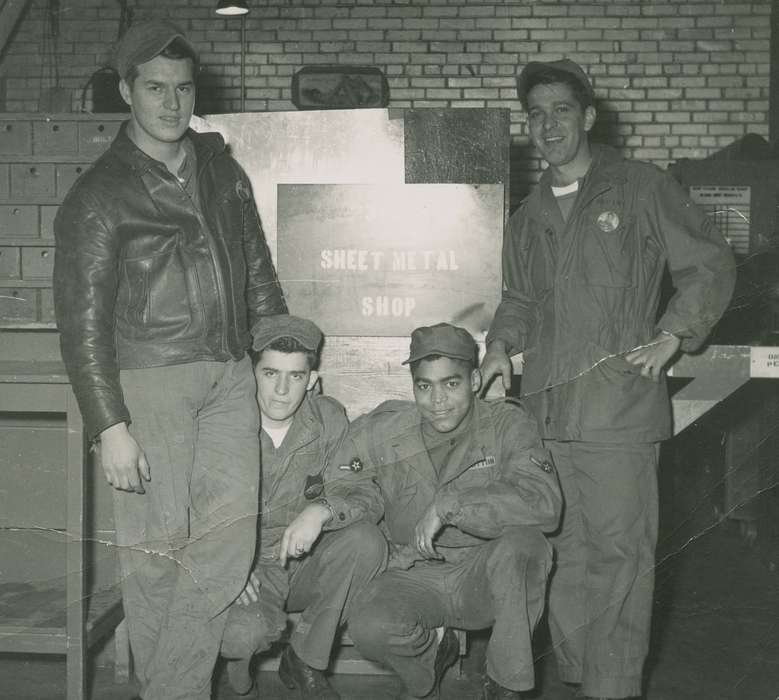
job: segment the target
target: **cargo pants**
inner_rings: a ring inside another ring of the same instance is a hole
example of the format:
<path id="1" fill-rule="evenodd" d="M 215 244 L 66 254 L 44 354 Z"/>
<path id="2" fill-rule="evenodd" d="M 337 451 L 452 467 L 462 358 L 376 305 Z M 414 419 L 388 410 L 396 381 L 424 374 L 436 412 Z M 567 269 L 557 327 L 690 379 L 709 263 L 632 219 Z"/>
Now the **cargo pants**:
<path id="1" fill-rule="evenodd" d="M 144 451 L 151 470 L 151 482 L 144 482 L 145 495 L 114 490 L 114 509 L 124 608 L 136 672 L 144 700 L 206 700 L 210 698 L 211 678 L 227 616 L 226 610 L 246 584 L 255 549 L 259 472 L 259 414 L 256 399 L 256 383 L 248 356 L 239 361 L 201 362 L 155 368 L 124 370 L 119 374 L 125 401 L 132 417 L 130 431 Z"/>
<path id="2" fill-rule="evenodd" d="M 362 655 L 392 668 L 401 678 L 412 695 L 421 697 L 430 692 L 434 684 L 434 661 L 438 644 L 436 628 L 443 626 L 471 630 L 493 627 L 486 654 L 488 675 L 504 687 L 519 691 L 531 689 L 534 685 L 534 670 L 531 638 L 544 608 L 547 575 L 551 566 L 551 548 L 541 531 L 531 528 L 508 528 L 501 537 L 476 546 L 450 550 L 438 549 L 447 560 L 418 562 L 408 570 L 390 569 L 371 583 L 356 603 L 349 627 L 350 635 Z"/>
<path id="3" fill-rule="evenodd" d="M 283 568 L 277 559 L 261 559 L 253 571 L 259 582 L 258 601 L 249 605 L 235 604 L 231 607 L 222 645 L 222 654 L 229 658 L 249 658 L 254 654 L 265 650 L 282 635 L 286 626 L 287 612 L 302 612 L 292 632 L 290 643 L 296 654 L 309 666 L 323 671 L 328 667 L 333 644 L 341 625 L 349 620 L 354 598 L 386 565 L 387 543 L 378 527 L 368 522 L 357 522 L 340 530 L 323 533 L 309 554 L 302 558 L 288 560 L 287 568 Z"/>
<path id="4" fill-rule="evenodd" d="M 654 583 L 655 550 L 658 524 L 658 490 L 657 481 L 658 445 L 653 443 L 616 444 L 544 441 L 555 461 L 565 501 L 561 530 L 551 539 L 556 551 L 556 566 L 550 581 L 549 624 L 560 676 L 563 681 L 581 685 L 584 696 L 624 698 L 640 695 L 644 660 L 648 652 Z"/>

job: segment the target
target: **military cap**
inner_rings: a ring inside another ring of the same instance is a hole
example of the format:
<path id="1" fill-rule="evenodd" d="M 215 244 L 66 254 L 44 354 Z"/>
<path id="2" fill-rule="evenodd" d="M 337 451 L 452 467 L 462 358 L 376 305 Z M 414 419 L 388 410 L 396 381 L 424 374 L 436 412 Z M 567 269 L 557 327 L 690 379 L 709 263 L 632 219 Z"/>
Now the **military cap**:
<path id="1" fill-rule="evenodd" d="M 165 20 L 149 20 L 132 25 L 121 38 L 115 53 L 114 65 L 121 79 L 125 79 L 133 68 L 151 60 L 161 53 L 173 40 L 180 39 L 189 49 L 195 57 L 197 63 L 197 52 L 180 28 L 172 22 Z"/>
<path id="2" fill-rule="evenodd" d="M 466 329 L 446 323 L 440 323 L 435 325 L 416 328 L 411 335 L 410 352 L 409 357 L 401 364 L 407 364 L 432 355 L 436 355 L 473 362 L 477 359 L 477 346 L 472 336 Z"/>
<path id="3" fill-rule="evenodd" d="M 574 78 L 585 90 L 592 103 L 594 99 L 594 92 L 589 79 L 580 66 L 570 59 L 562 59 L 548 62 L 538 61 L 529 62 L 523 69 L 517 78 L 517 92 L 519 100 L 525 105 L 527 96 L 532 86 L 532 80 L 538 73 L 547 72 L 555 72 L 567 75 Z"/>
<path id="4" fill-rule="evenodd" d="M 323 334 L 316 324 L 307 319 L 287 314 L 275 314 L 261 317 L 250 330 L 253 337 L 253 349 L 260 352 L 273 342 L 281 338 L 292 337 L 308 350 L 317 351 L 323 339 Z"/>

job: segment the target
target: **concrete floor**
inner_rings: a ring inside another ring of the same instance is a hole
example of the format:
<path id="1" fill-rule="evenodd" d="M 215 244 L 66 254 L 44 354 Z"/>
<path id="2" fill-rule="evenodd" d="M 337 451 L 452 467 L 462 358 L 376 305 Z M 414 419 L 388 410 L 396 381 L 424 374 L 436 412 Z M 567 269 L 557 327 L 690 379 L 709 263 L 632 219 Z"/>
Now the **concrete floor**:
<path id="1" fill-rule="evenodd" d="M 646 700 L 775 700 L 779 695 L 779 536 L 779 528 L 768 524 L 753 547 L 746 546 L 736 524 L 728 522 L 697 532 L 697 536 L 672 549 L 661 546 L 658 570 L 652 653 L 649 661 Z M 4 700 L 58 700 L 64 697 L 64 662 L 55 659 L 43 660 L 39 657 L 0 656 L 0 697 Z M 473 636 L 461 679 L 451 671 L 445 680 L 442 697 L 446 700 L 474 700 L 478 699 L 485 641 L 483 637 Z M 333 677 L 333 684 L 345 700 L 391 700 L 400 688 L 393 676 L 342 676 Z M 574 693 L 556 680 L 554 664 L 544 650 L 543 630 L 539 631 L 538 689 L 527 696 L 533 700 L 570 700 Z M 92 700 L 120 700 L 133 696 L 133 685 L 114 685 L 111 668 L 98 668 L 94 675 Z M 285 690 L 273 672 L 258 674 L 263 700 L 291 699 L 298 696 Z M 221 672 L 217 674 L 215 700 L 236 700 Z"/>

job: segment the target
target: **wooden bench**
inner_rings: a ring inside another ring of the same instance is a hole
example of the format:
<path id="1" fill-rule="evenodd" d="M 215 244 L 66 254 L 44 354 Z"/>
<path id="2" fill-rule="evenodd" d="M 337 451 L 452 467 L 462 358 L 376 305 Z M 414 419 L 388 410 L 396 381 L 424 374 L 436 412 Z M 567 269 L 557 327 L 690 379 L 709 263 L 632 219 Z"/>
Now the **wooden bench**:
<path id="1" fill-rule="evenodd" d="M 345 629 L 335 647 L 331 671 L 335 674 L 352 674 L 375 675 L 391 674 L 392 671 L 381 665 L 361 657 L 356 650 L 352 641 Z M 124 622 L 116 629 L 116 663 L 115 674 L 118 682 L 127 682 L 129 678 L 131 669 L 131 659 L 126 626 Z M 270 653 L 261 654 L 257 670 L 264 671 L 277 671 L 279 663 L 279 655 L 284 642 L 273 646 Z M 462 661 L 467 652 L 467 633 L 462 630 L 454 630 L 459 642 L 459 655 L 457 665 L 458 678 L 462 673 Z M 294 613 L 289 616 L 293 627 L 299 617 L 299 613 Z"/>

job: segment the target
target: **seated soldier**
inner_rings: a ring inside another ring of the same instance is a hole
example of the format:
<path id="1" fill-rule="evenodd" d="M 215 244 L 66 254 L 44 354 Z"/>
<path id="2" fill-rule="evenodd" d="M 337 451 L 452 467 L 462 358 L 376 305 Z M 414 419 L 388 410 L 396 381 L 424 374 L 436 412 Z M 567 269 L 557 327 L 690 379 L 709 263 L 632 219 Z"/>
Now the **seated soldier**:
<path id="1" fill-rule="evenodd" d="M 530 638 L 543 610 L 552 550 L 542 532 L 556 528 L 562 503 L 557 477 L 534 422 L 520 405 L 503 399 L 489 402 L 476 397 L 481 385 L 475 341 L 465 329 L 446 324 L 417 328 L 411 335 L 410 365 L 415 403 L 389 400 L 353 423 L 337 462 L 373 474 L 383 498 L 385 531 L 390 541 L 389 569 L 369 583 L 354 605 L 349 624 L 349 633 L 362 656 L 389 665 L 406 684 L 399 698 L 438 697 L 442 674 L 458 655 L 458 642 L 451 628 L 472 629 L 493 627 L 487 651 L 483 698 L 515 698 L 535 684 Z M 447 627 L 442 637 L 435 631 Z"/>
<path id="2" fill-rule="evenodd" d="M 248 693 L 254 683 L 248 667 L 253 653 L 265 650 L 284 633 L 287 622 L 286 612 L 302 612 L 278 666 L 280 678 L 291 689 L 297 686 L 301 698 L 338 699 L 325 675 L 338 627 L 348 619 L 355 594 L 386 565 L 387 542 L 375 523 L 380 515 L 374 488 L 363 474 L 337 470 L 331 458 L 345 437 L 348 424 L 344 409 L 335 399 L 311 393 L 316 383 L 322 333 L 312 321 L 289 315 L 264 316 L 252 330 L 261 424 L 261 505 L 259 546 L 255 566 L 243 594 L 230 609 L 222 646 L 231 683 L 239 694 Z"/>

